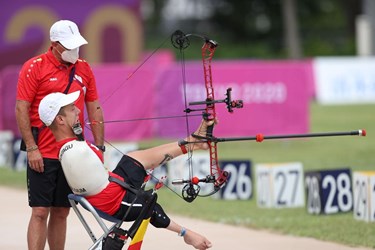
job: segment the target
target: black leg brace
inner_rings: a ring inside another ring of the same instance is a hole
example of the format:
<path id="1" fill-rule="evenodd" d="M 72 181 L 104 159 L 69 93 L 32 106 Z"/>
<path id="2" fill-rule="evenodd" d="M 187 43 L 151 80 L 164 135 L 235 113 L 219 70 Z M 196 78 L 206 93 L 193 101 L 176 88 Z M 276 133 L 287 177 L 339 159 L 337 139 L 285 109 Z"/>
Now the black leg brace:
<path id="1" fill-rule="evenodd" d="M 152 213 L 150 222 L 154 227 L 159 228 L 164 228 L 168 227 L 170 223 L 170 219 L 166 214 L 162 208 L 157 202 Z"/>

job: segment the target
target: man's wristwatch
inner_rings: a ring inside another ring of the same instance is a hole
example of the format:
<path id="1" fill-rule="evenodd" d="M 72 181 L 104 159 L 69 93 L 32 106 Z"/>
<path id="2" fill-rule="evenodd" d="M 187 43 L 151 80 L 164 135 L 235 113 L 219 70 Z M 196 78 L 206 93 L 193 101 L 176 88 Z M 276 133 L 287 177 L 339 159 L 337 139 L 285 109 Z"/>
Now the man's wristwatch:
<path id="1" fill-rule="evenodd" d="M 96 145 L 97 148 L 103 152 L 105 152 L 106 148 L 103 144 L 102 146 Z"/>

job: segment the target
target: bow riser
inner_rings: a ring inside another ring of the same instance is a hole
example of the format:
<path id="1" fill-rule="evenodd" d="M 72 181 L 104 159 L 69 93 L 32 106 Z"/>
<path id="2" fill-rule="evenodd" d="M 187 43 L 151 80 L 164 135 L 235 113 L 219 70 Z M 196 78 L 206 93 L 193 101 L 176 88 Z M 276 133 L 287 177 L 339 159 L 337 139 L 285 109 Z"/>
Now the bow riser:
<path id="1" fill-rule="evenodd" d="M 206 102 L 205 116 L 207 120 L 215 120 L 216 118 L 215 101 L 214 90 L 212 82 L 212 75 L 211 64 L 215 51 L 217 47 L 217 43 L 211 40 L 206 39 L 205 43 L 202 47 L 202 56 L 204 77 L 207 97 Z M 210 173 L 214 178 L 214 188 L 216 189 L 221 187 L 227 180 L 228 173 L 223 173 L 219 165 L 217 147 L 217 143 L 209 141 L 208 143 L 210 154 Z M 207 129 L 207 137 L 212 137 L 214 124 Z"/>

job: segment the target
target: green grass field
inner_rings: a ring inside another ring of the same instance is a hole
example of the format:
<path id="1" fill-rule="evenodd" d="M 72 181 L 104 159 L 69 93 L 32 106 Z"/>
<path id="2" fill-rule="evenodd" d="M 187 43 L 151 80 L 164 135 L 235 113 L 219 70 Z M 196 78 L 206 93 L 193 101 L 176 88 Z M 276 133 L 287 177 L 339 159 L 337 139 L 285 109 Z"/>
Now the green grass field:
<path id="1" fill-rule="evenodd" d="M 375 170 L 375 158 L 374 154 L 375 144 L 374 136 L 375 126 L 374 105 L 326 106 L 321 106 L 314 103 L 311 106 L 311 132 L 347 131 L 361 129 L 367 129 L 367 137 L 359 137 L 355 136 L 265 141 L 261 143 L 251 142 L 235 142 L 219 144 L 219 159 L 250 159 L 253 164 L 276 162 L 303 162 L 304 170 L 323 169 L 331 169 L 343 167 L 350 167 L 352 171 L 369 170 Z M 375 248 L 375 223 L 370 223 L 354 220 L 352 212 L 332 215 L 312 215 L 307 213 L 306 208 L 280 209 L 261 209 L 256 206 L 256 197 L 248 201 L 227 201 L 208 198 L 198 198 L 192 203 L 186 203 L 169 190 L 164 189 L 159 191 L 159 202 L 165 207 L 166 211 L 187 216 L 218 222 L 259 229 L 264 229 L 284 234 L 312 237 L 318 239 L 337 242 L 353 246 L 363 246 Z M 25 172 L 14 172 L 8 169 L 0 168 L 0 184 L 4 185 L 25 188 Z M 142 146 L 156 145 L 161 141 L 143 142 Z"/>
<path id="2" fill-rule="evenodd" d="M 253 163 L 288 162 L 303 162 L 304 170 L 323 169 L 333 169 L 343 167 L 350 167 L 352 171 L 375 170 L 375 139 L 374 135 L 375 127 L 374 105 L 322 106 L 312 103 L 311 108 L 311 132 L 321 132 L 348 131 L 360 129 L 367 129 L 367 137 L 352 136 L 266 141 L 261 143 L 251 142 L 236 142 L 219 144 L 219 158 L 224 159 L 250 159 Z M 265 229 L 285 234 L 312 237 L 318 239 L 336 242 L 353 246 L 363 246 L 375 248 L 375 224 L 354 220 L 352 212 L 332 215 L 314 215 L 308 214 L 306 208 L 280 209 L 273 209 L 257 208 L 256 197 L 249 201 L 226 201 L 207 198 L 200 198 L 191 203 L 186 203 L 169 191 L 165 190 L 159 196 L 159 201 L 165 207 L 167 211 L 188 216 L 253 228 Z"/>

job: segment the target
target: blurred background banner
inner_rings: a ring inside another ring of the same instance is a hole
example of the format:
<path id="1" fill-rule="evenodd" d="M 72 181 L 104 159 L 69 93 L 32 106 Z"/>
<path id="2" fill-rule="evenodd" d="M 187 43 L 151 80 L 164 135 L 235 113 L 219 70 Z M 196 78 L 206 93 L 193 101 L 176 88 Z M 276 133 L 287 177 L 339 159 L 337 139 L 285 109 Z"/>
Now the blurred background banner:
<path id="1" fill-rule="evenodd" d="M 112 0 L 103 2 L 99 0 L 84 1 L 81 3 L 73 0 L 57 1 L 35 0 L 36 1 L 19 0 L 6 2 L 8 3 L 2 6 L 0 18 L 0 33 L 2 34 L 0 42 L 0 58 L 5 58 L 8 60 L 0 60 L 0 69 L 11 64 L 21 64 L 28 58 L 45 52 L 50 47 L 49 35 L 49 31 L 52 24 L 56 21 L 62 19 L 68 19 L 77 23 L 83 36 L 89 41 L 88 45 L 82 48 L 81 56 L 92 63 L 124 61 L 133 62 L 139 60 L 143 45 L 143 30 L 141 18 L 139 10 L 140 6 L 140 0 Z"/>
<path id="2" fill-rule="evenodd" d="M 21 66 L 17 66 L 9 66 L 0 71 L 0 126 L 0 130 L 11 130 L 14 134 L 18 134 L 18 130 L 16 122 L 15 111 L 16 94 L 17 82 L 19 73 Z"/>
<path id="3" fill-rule="evenodd" d="M 226 98 L 225 94 L 227 88 L 232 88 L 232 100 L 241 99 L 244 103 L 244 109 L 235 109 L 233 113 L 228 113 L 225 104 L 217 104 L 216 108 L 220 122 L 215 131 L 216 136 L 248 136 L 260 133 L 270 134 L 299 132 L 303 133 L 309 130 L 308 108 L 309 96 L 309 88 L 313 83 L 311 61 L 292 62 L 284 61 L 252 61 L 217 61 L 212 63 L 213 84 L 215 91 L 215 99 L 221 100 Z M 160 100 L 156 102 L 159 116 L 164 116 L 181 114 L 184 109 L 184 100 L 182 86 L 181 65 L 175 64 L 160 75 L 157 85 L 157 96 Z M 191 62 L 185 65 L 187 96 L 188 102 L 204 101 L 206 97 L 206 89 L 204 88 L 202 62 Z M 164 137 L 180 137 L 186 133 L 186 127 L 183 122 L 184 120 L 172 123 L 167 120 L 158 120 L 158 135 Z M 200 121 L 201 117 L 197 117 L 191 128 Z M 167 96 L 168 100 L 161 101 Z M 198 107 L 190 106 L 194 109 Z"/>
<path id="4" fill-rule="evenodd" d="M 259 133 L 269 134 L 284 133 L 303 133 L 309 130 L 308 106 L 309 98 L 309 86 L 313 84 L 311 61 L 290 62 L 284 61 L 221 61 L 212 63 L 215 99 L 221 100 L 226 98 L 225 94 L 227 88 L 232 88 L 232 100 L 239 99 L 244 100 L 244 108 L 234 110 L 234 113 L 228 113 L 225 104 L 217 104 L 217 111 L 220 124 L 215 132 L 219 136 L 252 136 Z M 181 66 L 179 62 L 170 62 L 163 57 L 153 59 L 154 63 L 145 65 L 139 72 L 135 73 L 136 66 L 121 64 L 109 64 L 97 65 L 93 67 L 105 115 L 107 140 L 136 140 L 155 137 L 173 138 L 186 136 L 187 130 L 185 117 L 164 119 L 161 117 L 184 116 L 184 99 Z M 186 79 L 187 102 L 206 100 L 206 91 L 203 80 L 202 62 L 189 62 L 185 65 Z M 1 76 L 3 83 L 1 104 L 5 107 L 15 107 L 15 96 L 19 67 L 14 66 L 4 69 Z M 2 128 L 18 133 L 13 108 L 2 109 Z M 193 130 L 202 118 L 200 110 L 195 117 L 188 117 L 190 125 Z M 201 106 L 190 106 L 190 108 L 205 108 Z"/>
<path id="5" fill-rule="evenodd" d="M 100 65 L 94 67 L 93 69 L 98 85 L 98 91 L 100 94 L 106 122 L 106 140 L 116 141 L 117 140 L 135 140 L 154 137 L 155 133 L 153 126 L 154 120 L 148 118 L 155 117 L 154 111 L 155 87 L 155 80 L 158 69 L 148 66 L 143 67 L 141 72 L 128 79 L 128 77 L 134 72 L 135 67 L 122 64 Z"/>
<path id="6" fill-rule="evenodd" d="M 316 88 L 317 100 L 322 104 L 336 104 L 375 103 L 375 58 L 371 57 L 319 57 L 314 60 L 315 75 L 316 81 Z"/>

